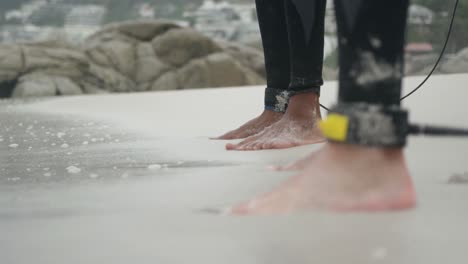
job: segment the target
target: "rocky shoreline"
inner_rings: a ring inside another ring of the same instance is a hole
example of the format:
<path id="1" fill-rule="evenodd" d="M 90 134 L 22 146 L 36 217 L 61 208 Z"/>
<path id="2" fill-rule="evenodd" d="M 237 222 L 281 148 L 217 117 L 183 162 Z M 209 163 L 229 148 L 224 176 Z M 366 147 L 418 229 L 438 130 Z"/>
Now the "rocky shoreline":
<path id="1" fill-rule="evenodd" d="M 160 20 L 134 21 L 107 25 L 99 31 L 86 39 L 83 45 L 77 46 L 56 41 L 10 45 L 0 45 L 0 98 L 17 98 L 106 93 L 193 89 L 197 88 L 254 85 L 266 84 L 263 53 L 255 48 L 227 42 L 217 42 L 193 30 Z M 468 73 L 468 47 L 455 55 L 442 61 L 435 73 Z M 431 69 L 437 56 L 433 54 L 428 55 L 408 56 L 406 62 L 406 75 L 426 75 Z M 324 67 L 324 78 L 328 80 L 337 78 L 337 71 Z"/>
<path id="2" fill-rule="evenodd" d="M 254 85 L 265 83 L 263 56 L 261 52 L 253 48 L 227 43 L 217 43 L 193 30 L 162 21 L 135 21 L 109 25 L 88 38 L 83 45 L 78 47 L 58 42 L 33 43 L 12 45 L 0 45 L 0 97 L 10 97 L 14 98 L 104 93 L 186 89 L 191 88 Z"/>

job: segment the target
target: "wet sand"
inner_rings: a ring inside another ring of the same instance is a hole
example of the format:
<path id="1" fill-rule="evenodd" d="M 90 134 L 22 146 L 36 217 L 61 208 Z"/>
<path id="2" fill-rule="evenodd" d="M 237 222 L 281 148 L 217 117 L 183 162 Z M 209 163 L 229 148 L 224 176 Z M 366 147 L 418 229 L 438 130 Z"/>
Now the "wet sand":
<path id="1" fill-rule="evenodd" d="M 451 176 L 468 173 L 468 140 L 448 138 L 412 138 L 406 153 L 417 190 L 419 203 L 417 209 L 396 213 L 358 214 L 338 214 L 322 212 L 310 212 L 291 216 L 238 218 L 207 214 L 205 209 L 222 208 L 269 189 L 294 173 L 267 171 L 266 165 L 287 163 L 321 147 L 309 146 L 280 151 L 244 152 L 225 152 L 224 143 L 207 139 L 234 127 L 261 111 L 262 87 L 219 89 L 120 95 L 56 98 L 24 103 L 1 101 L 0 109 L 0 263 L 264 263 L 268 264 L 283 263 L 465 263 L 468 240 L 468 184 L 448 183 Z M 421 91 L 406 101 L 404 105 L 411 110 L 411 119 L 416 122 L 468 126 L 468 112 L 466 105 L 468 75 L 435 76 Z M 323 93 L 323 103 L 331 105 L 336 95 L 336 83 L 327 83 Z M 422 78 L 410 78 L 405 82 L 408 89 L 415 86 Z"/>

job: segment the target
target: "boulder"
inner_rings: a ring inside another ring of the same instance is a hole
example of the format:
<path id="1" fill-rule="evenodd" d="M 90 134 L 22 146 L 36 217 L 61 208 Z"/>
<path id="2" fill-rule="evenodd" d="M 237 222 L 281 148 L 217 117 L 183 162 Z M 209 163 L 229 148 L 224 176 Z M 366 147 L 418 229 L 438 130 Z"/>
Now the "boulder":
<path id="1" fill-rule="evenodd" d="M 263 52 L 263 44 L 261 39 L 257 40 L 250 41 L 244 44 L 247 45 L 245 46 L 251 47 L 258 50 Z"/>
<path id="2" fill-rule="evenodd" d="M 139 40 L 132 37 L 124 34 L 116 30 L 112 31 L 100 31 L 92 36 L 87 38 L 84 42 L 83 47 L 86 50 L 92 49 L 102 44 L 103 43 L 110 41 L 118 41 L 135 44 L 139 42 Z"/>
<path id="3" fill-rule="evenodd" d="M 20 73 L 19 71 L 10 70 L 0 69 L 0 84 L 15 81 L 13 80 L 17 79 Z"/>
<path id="4" fill-rule="evenodd" d="M 23 46 L 24 57 L 25 63 L 25 71 L 31 71 L 39 69 L 44 68 L 60 67 L 67 64 L 85 68 L 89 65 L 87 56 L 82 51 L 69 49 L 48 47 L 44 47 L 31 45 Z"/>
<path id="5" fill-rule="evenodd" d="M 56 87 L 57 95 L 78 95 L 83 94 L 81 87 L 74 82 L 68 78 L 62 77 L 53 77 L 53 80 Z"/>
<path id="6" fill-rule="evenodd" d="M 241 67 L 242 71 L 245 77 L 245 84 L 243 85 L 250 85 L 248 86 L 255 85 L 265 85 L 266 83 L 266 81 L 264 77 L 260 75 L 256 72 L 251 70 L 250 68 L 244 67 L 241 64 L 242 68 Z M 231 86 L 235 86 L 237 85 L 233 85 Z"/>
<path id="7" fill-rule="evenodd" d="M 173 23 L 163 20 L 138 20 L 134 21 L 129 21 L 125 22 L 108 24 L 102 29 L 97 32 L 88 38 L 87 41 L 94 42 L 99 42 L 103 40 L 106 36 L 114 35 L 113 40 L 117 34 L 121 38 L 125 36 L 128 38 L 134 39 L 140 41 L 151 41 L 155 37 L 159 35 L 163 34 L 169 30 L 176 28 L 180 28 L 179 26 Z"/>
<path id="8" fill-rule="evenodd" d="M 232 57 L 237 59 L 241 63 L 242 63 L 244 67 L 251 69 L 264 78 L 266 78 L 265 65 L 263 52 L 257 49 L 251 47 L 229 42 L 221 42 L 222 46 L 228 54 Z"/>
<path id="9" fill-rule="evenodd" d="M 79 84 L 85 94 L 98 94 L 109 93 L 110 91 L 105 90 L 107 84 L 103 81 L 97 77 L 90 73 L 83 78 L 77 81 L 77 84 Z M 93 64 L 93 70 L 97 72 L 97 69 Z"/>
<path id="10" fill-rule="evenodd" d="M 119 72 L 129 78 L 133 78 L 135 74 L 135 66 L 136 62 L 135 53 L 135 45 L 132 43 L 116 40 L 109 40 L 111 41 L 104 42 L 100 45 L 95 48 L 100 51 L 106 56 L 111 67 L 115 70 Z"/>
<path id="11" fill-rule="evenodd" d="M 178 78 L 182 89 L 192 88 L 214 87 L 233 86 L 259 84 L 254 82 L 259 80 L 255 76 L 247 77 L 248 71 L 241 64 L 226 53 L 217 53 L 210 55 L 205 58 L 193 60 L 178 71 Z"/>
<path id="12" fill-rule="evenodd" d="M 47 67 L 36 69 L 38 70 L 32 71 L 35 73 L 52 76 L 60 76 L 68 78 L 75 80 L 79 80 L 85 76 L 89 71 L 89 65 L 86 65 L 86 67 L 80 67 L 74 64 L 69 64 L 65 63 L 60 67 L 55 67 L 47 68 Z"/>
<path id="13" fill-rule="evenodd" d="M 99 66 L 95 64 L 91 64 L 90 69 L 90 74 L 97 79 L 99 84 L 100 84 L 102 89 L 111 92 L 130 92 L 136 90 L 136 83 L 122 74 L 111 68 L 107 68 Z"/>
<path id="14" fill-rule="evenodd" d="M 102 49 L 98 47 L 94 47 L 96 48 L 86 50 L 86 54 L 91 62 L 100 66 L 106 67 L 110 67 L 113 65 L 112 64 L 111 60 L 110 60 Z"/>
<path id="15" fill-rule="evenodd" d="M 265 79 L 260 76 L 249 68 L 244 65 L 235 59 L 227 53 L 217 53 L 206 57 L 207 66 L 207 70 L 210 74 L 211 78 L 210 77 L 211 83 L 206 87 L 222 87 L 229 86 L 252 85 L 257 85 L 265 83 Z"/>
<path id="16" fill-rule="evenodd" d="M 139 90 L 144 90 L 148 88 L 148 81 L 153 81 L 150 90 L 161 90 L 208 87 L 214 87 L 248 85 L 265 84 L 265 74 L 263 53 L 253 48 L 227 43 L 216 43 L 211 39 L 191 29 L 177 28 L 172 28 L 152 39 L 153 53 L 145 42 L 138 44 L 136 50 L 137 65 L 136 82 Z"/>
<path id="17" fill-rule="evenodd" d="M 13 97 L 41 97 L 61 95 L 78 95 L 83 93 L 80 87 L 76 83 L 69 79 L 65 77 L 57 76 L 51 76 L 35 73 L 31 74 L 28 74 L 21 77 L 18 84 L 13 92 Z"/>
<path id="18" fill-rule="evenodd" d="M 164 74 L 160 77 L 152 84 L 151 89 L 153 91 L 171 90 L 175 90 L 180 89 L 179 80 L 178 81 L 178 76 L 175 72 L 171 71 Z"/>
<path id="19" fill-rule="evenodd" d="M 151 44 L 145 42 L 138 45 L 136 51 L 136 69 L 135 80 L 139 85 L 143 83 L 151 83 L 159 77 L 170 69 L 170 67 L 162 62 L 156 55 Z"/>
<path id="20" fill-rule="evenodd" d="M 24 56 L 25 72 L 32 73 L 37 73 L 46 76 L 60 76 L 73 79 L 82 79 L 89 71 L 89 62 L 87 57 L 84 52 L 78 50 L 74 50 L 66 48 L 57 48 L 47 47 L 28 45 L 23 48 Z"/>
<path id="21" fill-rule="evenodd" d="M 185 29 L 173 29 L 153 39 L 152 44 L 156 54 L 162 61 L 175 67 L 179 67 L 194 59 L 200 58 L 221 51 L 221 47 L 211 39 L 191 29 L 183 28 Z"/>
<path id="22" fill-rule="evenodd" d="M 101 85 L 96 84 L 100 82 L 92 81 L 87 79 L 85 80 L 81 80 L 80 84 L 84 93 L 87 94 L 105 94 L 110 93 L 107 91 L 102 89 Z"/>
<path id="23" fill-rule="evenodd" d="M 22 54 L 21 46 L 7 45 L 0 45 L 0 83 L 4 82 L 11 81 L 17 78 L 24 69 L 24 62 Z"/>
<path id="24" fill-rule="evenodd" d="M 0 96 L 28 97 L 35 96 L 73 95 L 84 93 L 95 93 L 171 90 L 191 88 L 234 86 L 265 84 L 265 75 L 263 53 L 253 48 L 231 43 L 219 43 L 191 29 L 183 28 L 169 22 L 149 20 L 150 21 L 136 21 L 112 24 L 105 27 L 85 40 L 81 46 L 73 46 L 60 41 L 52 41 L 15 45 L 0 45 Z"/>
<path id="25" fill-rule="evenodd" d="M 48 76 L 35 74 L 31 74 L 23 76 L 19 79 L 19 82 L 13 92 L 12 96 L 13 98 L 36 97 L 43 97 L 56 96 L 57 92 L 55 84 L 53 78 Z"/>
<path id="26" fill-rule="evenodd" d="M 197 88 L 209 87 L 211 74 L 210 73 L 207 66 L 206 59 L 197 59 L 192 61 L 183 67 L 177 70 L 177 76 L 179 76 L 180 84 L 180 89 Z"/>
<path id="27" fill-rule="evenodd" d="M 144 21 L 138 21 L 126 22 L 118 25 L 119 32 L 124 34 L 135 38 L 141 41 L 151 41 L 155 37 L 159 35 L 163 34 L 172 29 L 179 28 L 179 26 L 173 23 L 167 21 L 161 20 L 148 20 Z"/>

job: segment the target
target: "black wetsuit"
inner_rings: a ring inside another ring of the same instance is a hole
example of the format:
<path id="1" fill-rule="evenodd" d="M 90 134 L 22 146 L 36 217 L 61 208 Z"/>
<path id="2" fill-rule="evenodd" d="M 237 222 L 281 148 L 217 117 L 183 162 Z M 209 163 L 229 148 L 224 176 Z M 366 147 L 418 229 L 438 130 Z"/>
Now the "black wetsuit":
<path id="1" fill-rule="evenodd" d="M 336 17 L 338 26 L 339 58 L 340 69 L 339 82 L 339 103 L 353 103 L 360 102 L 385 105 L 400 105 L 401 85 L 403 73 L 403 52 L 408 0 L 335 0 Z M 318 89 L 322 83 L 322 68 L 325 0 L 258 0 L 256 1 L 264 48 L 267 73 L 267 91 L 265 104 L 267 109 L 274 109 L 276 103 L 273 96 L 268 96 L 268 91 L 274 92 L 282 89 L 297 90 Z"/>
<path id="2" fill-rule="evenodd" d="M 308 21 L 313 21 L 305 27 L 295 4 L 289 0 L 256 0 L 257 10 L 264 48 L 267 77 L 267 90 L 265 100 L 265 105 L 266 109 L 281 111 L 286 111 L 277 100 L 277 95 L 287 90 L 298 92 L 309 90 L 319 92 L 320 88 L 323 83 L 322 74 L 324 39 L 324 21 L 326 4 L 326 0 L 309 0 L 314 3 L 314 7 L 310 14 Z"/>

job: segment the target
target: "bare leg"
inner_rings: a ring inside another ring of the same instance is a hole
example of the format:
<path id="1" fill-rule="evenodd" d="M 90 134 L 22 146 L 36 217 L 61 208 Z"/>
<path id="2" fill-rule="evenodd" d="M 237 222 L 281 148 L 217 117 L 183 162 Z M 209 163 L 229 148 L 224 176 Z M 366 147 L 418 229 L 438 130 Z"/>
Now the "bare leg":
<path id="1" fill-rule="evenodd" d="M 273 191 L 242 204 L 232 209 L 232 213 L 237 215 L 254 214 L 273 214 L 314 209 L 320 209 L 340 211 L 366 211 L 399 210 L 414 207 L 416 202 L 414 188 L 405 161 L 402 149 L 382 149 L 330 143 L 313 158 L 305 169 L 299 174 L 291 178 Z"/>

